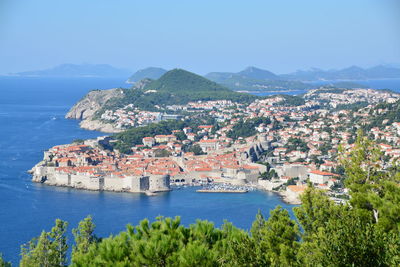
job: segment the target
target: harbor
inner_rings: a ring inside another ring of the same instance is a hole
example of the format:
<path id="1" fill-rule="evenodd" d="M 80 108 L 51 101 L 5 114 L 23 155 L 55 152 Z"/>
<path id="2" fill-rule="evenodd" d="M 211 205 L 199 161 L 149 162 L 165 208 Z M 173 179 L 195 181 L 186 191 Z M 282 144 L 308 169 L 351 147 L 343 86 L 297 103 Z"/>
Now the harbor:
<path id="1" fill-rule="evenodd" d="M 209 184 L 205 186 L 204 186 L 200 189 L 196 190 L 196 192 L 201 193 L 246 193 L 250 191 L 254 191 L 256 189 L 255 188 L 248 186 L 240 186 L 228 184 L 218 184 L 212 183 L 214 184 Z"/>

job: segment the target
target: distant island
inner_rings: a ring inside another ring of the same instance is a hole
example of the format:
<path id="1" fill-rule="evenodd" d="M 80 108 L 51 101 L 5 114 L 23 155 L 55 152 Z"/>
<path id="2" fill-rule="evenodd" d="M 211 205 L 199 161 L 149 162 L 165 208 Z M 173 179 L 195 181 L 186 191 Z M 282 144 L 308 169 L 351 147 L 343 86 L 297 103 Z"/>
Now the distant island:
<path id="1" fill-rule="evenodd" d="M 21 72 L 10 74 L 14 76 L 31 77 L 96 77 L 100 78 L 121 77 L 127 77 L 131 71 L 128 70 L 116 68 L 107 64 L 63 64 L 47 69 L 41 70 Z"/>
<path id="2" fill-rule="evenodd" d="M 152 79 L 154 80 L 159 78 L 167 72 L 168 71 L 162 68 L 153 67 L 149 67 L 144 69 L 139 70 L 133 74 L 133 75 L 128 78 L 127 83 L 133 83 L 133 84 L 139 81 L 147 78 L 148 79 Z"/>
<path id="3" fill-rule="evenodd" d="M 368 68 L 363 68 L 356 66 L 352 66 L 347 68 L 336 70 L 325 70 L 314 68 L 310 70 L 300 70 L 293 73 L 280 75 L 281 78 L 289 80 L 304 81 L 311 81 L 326 80 L 330 81 L 357 80 L 385 79 L 400 79 L 400 68 L 397 68 L 385 65 L 379 65 L 374 67 Z"/>
<path id="4" fill-rule="evenodd" d="M 363 68 L 355 66 L 337 70 L 325 70 L 314 68 L 307 70 L 300 70 L 292 73 L 284 74 L 276 74 L 268 70 L 250 66 L 239 72 L 210 72 L 202 77 L 221 85 L 234 91 L 245 92 L 274 92 L 297 91 L 315 89 L 319 87 L 315 82 L 329 82 L 329 86 L 340 88 L 342 87 L 351 88 L 363 88 L 367 87 L 356 82 L 358 81 L 380 79 L 400 79 L 400 68 L 393 67 L 388 65 L 381 65 L 369 68 Z M 8 74 L 7 76 L 30 77 L 44 77 L 81 78 L 85 77 L 96 78 L 117 78 L 126 79 L 126 83 L 131 84 L 138 88 L 141 88 L 150 81 L 157 80 L 169 71 L 159 67 L 148 67 L 137 71 L 132 74 L 129 70 L 118 68 L 105 64 L 62 64 L 49 69 L 29 71 Z"/>

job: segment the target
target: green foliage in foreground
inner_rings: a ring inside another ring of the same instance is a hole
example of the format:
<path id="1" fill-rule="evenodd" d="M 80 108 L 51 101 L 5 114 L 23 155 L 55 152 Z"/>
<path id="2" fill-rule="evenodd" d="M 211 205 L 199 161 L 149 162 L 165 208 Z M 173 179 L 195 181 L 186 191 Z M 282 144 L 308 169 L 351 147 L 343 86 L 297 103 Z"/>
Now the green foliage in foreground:
<path id="1" fill-rule="evenodd" d="M 271 211 L 268 220 L 258 213 L 249 233 L 236 227 L 227 222 L 220 228 L 216 228 L 211 222 L 200 220 L 188 227 L 181 226 L 179 216 L 173 219 L 160 217 L 152 224 L 146 219 L 136 226 L 128 225 L 126 230 L 115 236 L 99 239 L 93 236 L 94 225 L 87 219 L 80 223 L 80 231 L 74 231 L 76 244 L 73 248 L 71 266 L 268 266 L 397 266 L 400 262 L 400 240 L 398 231 L 383 231 L 373 222 L 373 216 L 359 209 L 353 209 L 348 206 L 338 205 L 329 200 L 323 192 L 311 187 L 303 196 L 303 204 L 294 210 L 299 223 L 290 218 L 288 211 L 279 207 Z M 63 247 L 53 246 L 46 241 L 39 239 L 33 253 L 24 254 L 20 266 L 64 266 L 66 260 Z M 300 233 L 300 227 L 305 231 Z M 58 255 L 64 255 L 61 259 Z"/>
<path id="2" fill-rule="evenodd" d="M 0 255 L 0 267 L 9 267 L 12 265 L 10 263 L 3 260 L 2 255 L 1 253 Z"/>
<path id="3" fill-rule="evenodd" d="M 310 185 L 301 196 L 302 204 L 293 210 L 297 220 L 290 217 L 289 212 L 279 206 L 271 211 L 268 220 L 259 212 L 249 232 L 240 229 L 227 222 L 220 228 L 216 228 L 211 222 L 200 220 L 188 227 L 181 226 L 179 216 L 173 219 L 160 217 L 151 224 L 146 218 L 136 226 L 128 225 L 126 231 L 100 240 L 94 234 L 94 225 L 90 217 L 83 220 L 73 232 L 76 241 L 72 251 L 70 266 L 400 266 L 400 220 L 399 216 L 400 198 L 400 172 L 394 167 L 383 172 L 381 168 L 381 155 L 372 142 L 361 136 L 356 141 L 354 150 L 343 154 L 346 182 L 351 194 L 350 204 L 338 205 L 331 201 L 323 191 L 316 189 Z M 67 249 L 65 233 L 67 224 L 57 219 L 56 224 L 50 232 L 45 232 L 22 247 L 22 258 L 19 266 L 65 266 L 67 261 L 66 255 Z M 8 266 L 0 260 L 0 266 Z"/>
<path id="4" fill-rule="evenodd" d="M 31 241 L 21 247 L 21 254 L 22 258 L 20 264 L 21 267 L 40 266 L 66 266 L 66 257 L 68 248 L 67 244 L 67 240 L 65 235 L 67 227 L 67 222 L 57 219 L 54 226 L 50 232 L 42 231 L 41 235 L 37 238 L 32 239 Z"/>

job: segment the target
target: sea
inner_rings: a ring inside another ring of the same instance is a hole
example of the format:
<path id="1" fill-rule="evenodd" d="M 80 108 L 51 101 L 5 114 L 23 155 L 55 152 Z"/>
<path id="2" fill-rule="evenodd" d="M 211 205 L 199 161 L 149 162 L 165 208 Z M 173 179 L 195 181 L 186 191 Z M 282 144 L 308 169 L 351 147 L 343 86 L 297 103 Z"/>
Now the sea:
<path id="1" fill-rule="evenodd" d="M 175 190 L 155 196 L 147 196 L 143 194 L 104 192 L 96 192 L 48 186 L 31 182 L 31 176 L 26 172 L 43 158 L 43 152 L 52 146 L 69 143 L 76 139 L 87 139 L 105 135 L 104 133 L 80 129 L 78 121 L 64 119 L 65 113 L 90 90 L 120 87 L 127 87 L 123 79 L 78 78 L 80 79 L 0 77 L 0 251 L 6 260 L 12 262 L 15 266 L 19 262 L 20 246 L 40 234 L 42 230 L 49 231 L 57 218 L 68 221 L 70 244 L 72 240 L 71 230 L 76 227 L 79 221 L 89 215 L 93 217 L 96 227 L 97 236 L 106 237 L 124 230 L 127 224 L 137 225 L 144 217 L 152 221 L 159 216 L 171 217 L 180 216 L 183 224 L 188 225 L 199 219 L 213 221 L 218 228 L 226 220 L 241 228 L 249 229 L 258 210 L 268 216 L 270 210 L 279 205 L 291 210 L 293 206 L 284 203 L 276 194 L 259 191 L 250 192 L 245 194 L 232 194 L 226 193 L 216 194 L 196 193 L 194 188 L 189 187 Z"/>
<path id="2" fill-rule="evenodd" d="M 351 80 L 352 83 L 363 85 L 373 89 L 387 89 L 391 90 L 395 92 L 400 92 L 400 79 L 378 79 L 374 80 Z M 255 95 L 262 96 L 266 96 L 278 94 L 299 95 L 303 94 L 307 92 L 307 90 L 292 90 L 288 91 L 284 91 L 266 92 L 261 91 L 257 92 L 251 92 Z M 341 82 L 338 80 L 334 81 L 324 80 L 321 80 L 317 81 L 313 81 L 307 82 L 313 85 L 316 85 L 321 86 L 333 84 L 337 82 Z M 344 80 L 342 81 L 346 81 L 348 80 Z"/>

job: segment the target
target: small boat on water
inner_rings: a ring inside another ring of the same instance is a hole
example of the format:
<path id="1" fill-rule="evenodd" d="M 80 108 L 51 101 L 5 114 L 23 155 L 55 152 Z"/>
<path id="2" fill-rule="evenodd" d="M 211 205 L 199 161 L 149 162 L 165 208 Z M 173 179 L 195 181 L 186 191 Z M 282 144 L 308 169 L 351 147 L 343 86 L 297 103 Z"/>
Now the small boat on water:
<path id="1" fill-rule="evenodd" d="M 233 190 L 223 189 L 222 190 L 220 189 L 216 190 L 218 189 L 198 189 L 200 190 L 196 190 L 196 192 L 203 193 L 246 193 L 249 191 L 247 190 L 243 190 L 237 189 Z"/>
<path id="2" fill-rule="evenodd" d="M 155 196 L 158 194 L 156 192 L 150 191 L 145 191 L 145 194 L 148 196 Z"/>
<path id="3" fill-rule="evenodd" d="M 196 192 L 203 193 L 246 193 L 249 191 L 249 187 L 244 186 L 240 186 L 228 184 L 210 184 L 212 185 L 208 185 L 200 189 L 196 190 Z"/>

